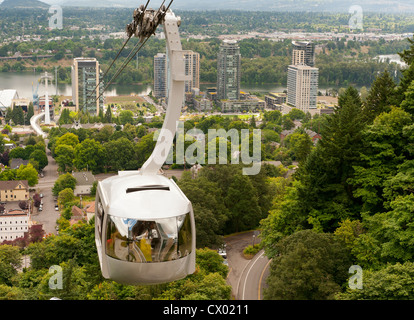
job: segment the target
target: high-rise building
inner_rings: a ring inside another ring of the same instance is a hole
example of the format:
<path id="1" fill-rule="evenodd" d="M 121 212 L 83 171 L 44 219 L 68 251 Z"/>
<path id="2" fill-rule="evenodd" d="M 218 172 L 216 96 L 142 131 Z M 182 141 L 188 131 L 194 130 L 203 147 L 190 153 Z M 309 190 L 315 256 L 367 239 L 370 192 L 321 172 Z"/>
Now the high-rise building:
<path id="1" fill-rule="evenodd" d="M 304 64 L 308 66 L 313 67 L 315 66 L 315 48 L 314 43 L 313 43 L 309 41 L 293 41 L 292 43 L 293 47 L 292 56 L 292 65 L 295 65 Z"/>
<path id="2" fill-rule="evenodd" d="M 185 81 L 185 92 L 191 92 L 193 88 L 199 88 L 200 70 L 200 54 L 189 50 L 184 52 L 185 62 L 185 74 L 191 76 L 191 80 Z"/>
<path id="3" fill-rule="evenodd" d="M 103 108 L 103 104 L 104 98 L 101 94 L 104 86 L 102 82 L 102 72 L 100 68 L 99 63 L 95 58 L 75 58 L 72 67 L 72 95 L 73 101 L 76 107 L 76 111 L 82 111 L 97 115 L 99 112 L 100 108 Z M 98 95 L 101 98 L 97 99 Z"/>
<path id="4" fill-rule="evenodd" d="M 320 69 L 308 66 L 301 64 L 303 65 L 290 65 L 288 68 L 287 95 L 287 102 L 288 104 L 305 112 L 305 113 L 309 111 L 309 109 L 316 108 L 317 104 L 318 79 L 319 71 Z"/>
<path id="5" fill-rule="evenodd" d="M 224 40 L 222 44 L 219 49 L 218 57 L 217 62 L 217 96 L 220 100 L 224 99 L 235 100 L 240 100 L 240 90 L 241 68 L 241 56 L 239 47 L 236 41 L 232 40 Z"/>
<path id="6" fill-rule="evenodd" d="M 167 96 L 167 58 L 165 53 L 158 53 L 154 58 L 154 97 L 159 98 L 166 98 Z"/>

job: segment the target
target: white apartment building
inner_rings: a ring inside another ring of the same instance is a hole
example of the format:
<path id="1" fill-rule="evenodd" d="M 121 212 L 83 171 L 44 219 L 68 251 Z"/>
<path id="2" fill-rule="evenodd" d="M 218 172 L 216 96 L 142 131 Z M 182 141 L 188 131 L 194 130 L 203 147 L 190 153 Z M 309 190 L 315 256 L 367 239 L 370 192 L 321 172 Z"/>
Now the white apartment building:
<path id="1" fill-rule="evenodd" d="M 317 107 L 318 78 L 319 74 L 319 69 L 305 65 L 290 65 L 288 68 L 287 99 L 288 105 L 292 106 L 306 112 Z"/>
<path id="2" fill-rule="evenodd" d="M 0 243 L 6 240 L 10 240 L 11 241 L 24 236 L 24 233 L 29 231 L 30 217 L 29 213 L 18 210 L 8 213 L 0 214 Z"/>
<path id="3" fill-rule="evenodd" d="M 188 50 L 184 51 L 185 63 L 185 75 L 189 75 L 191 76 L 191 80 L 185 81 L 185 92 L 190 92 L 195 88 L 199 88 L 200 86 L 199 80 L 200 78 L 200 55 L 199 53 Z"/>

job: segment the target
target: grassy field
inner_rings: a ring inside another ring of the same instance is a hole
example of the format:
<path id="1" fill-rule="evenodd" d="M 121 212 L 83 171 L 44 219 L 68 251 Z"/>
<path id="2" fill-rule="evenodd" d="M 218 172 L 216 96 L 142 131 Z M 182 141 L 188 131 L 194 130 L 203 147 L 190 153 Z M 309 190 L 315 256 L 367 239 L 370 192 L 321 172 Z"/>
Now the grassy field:
<path id="1" fill-rule="evenodd" d="M 106 104 L 112 104 L 110 103 L 122 105 L 128 104 L 132 104 L 136 105 L 138 103 L 142 103 L 146 102 L 142 97 L 136 96 L 127 95 L 124 95 L 120 96 L 112 96 L 106 97 Z"/>

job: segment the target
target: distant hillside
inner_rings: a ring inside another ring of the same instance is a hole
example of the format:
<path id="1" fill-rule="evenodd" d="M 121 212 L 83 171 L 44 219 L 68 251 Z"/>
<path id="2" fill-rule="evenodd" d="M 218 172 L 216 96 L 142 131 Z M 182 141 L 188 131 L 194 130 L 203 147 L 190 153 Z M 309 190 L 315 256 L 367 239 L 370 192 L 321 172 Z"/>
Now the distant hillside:
<path id="1" fill-rule="evenodd" d="M 414 0 L 361 0 L 357 1 L 353 0 L 224 0 L 201 0 L 197 1 L 191 0 L 175 0 L 172 6 L 173 10 L 235 10 L 258 11 L 296 11 L 319 12 L 348 12 L 352 5 L 357 5 L 361 6 L 364 12 L 404 13 L 409 12 L 414 12 Z M 99 7 L 136 7 L 142 3 L 146 3 L 146 0 L 141 0 L 136 2 L 128 0 L 68 0 L 43 0 L 50 4 L 59 4 L 62 6 L 76 6 Z M 161 4 L 162 0 L 151 0 L 150 7 L 156 8 Z M 164 2 L 169 4 L 169 0 Z"/>
<path id="2" fill-rule="evenodd" d="M 5 0 L 0 4 L 0 8 L 47 8 L 50 6 L 49 5 L 43 2 L 36 0 Z"/>

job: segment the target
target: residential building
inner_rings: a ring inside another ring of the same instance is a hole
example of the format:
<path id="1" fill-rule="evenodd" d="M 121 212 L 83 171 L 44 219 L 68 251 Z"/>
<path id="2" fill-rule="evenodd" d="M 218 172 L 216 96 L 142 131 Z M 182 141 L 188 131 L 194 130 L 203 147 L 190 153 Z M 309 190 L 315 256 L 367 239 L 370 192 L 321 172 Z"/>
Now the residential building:
<path id="1" fill-rule="evenodd" d="M 28 181 L 26 180 L 10 180 L 8 181 L 0 181 L 0 201 L 5 202 L 11 201 L 15 201 L 28 200 L 29 198 L 29 188 Z"/>
<path id="2" fill-rule="evenodd" d="M 208 111 L 212 110 L 213 106 L 213 104 L 211 100 L 203 98 L 194 98 L 193 100 L 194 108 L 199 111 Z"/>
<path id="3" fill-rule="evenodd" d="M 251 96 L 251 98 L 244 100 L 221 100 L 220 103 L 221 108 L 222 112 L 234 112 L 253 111 L 264 110 L 265 106 L 265 101 L 262 100 L 257 98 L 252 98 Z"/>
<path id="4" fill-rule="evenodd" d="M 217 98 L 220 100 L 240 100 L 240 91 L 241 69 L 241 58 L 240 49 L 236 40 L 224 40 L 221 46 L 220 45 L 217 61 Z"/>
<path id="5" fill-rule="evenodd" d="M 25 160 L 20 158 L 13 158 L 9 160 L 10 165 L 10 169 L 17 169 L 22 165 L 27 166 L 29 162 L 29 160 Z"/>
<path id="6" fill-rule="evenodd" d="M 20 98 L 16 99 L 13 99 L 12 102 L 12 110 L 15 107 L 21 107 L 24 112 L 28 112 L 28 109 L 30 104 L 30 100 L 25 98 Z"/>
<path id="7" fill-rule="evenodd" d="M 200 86 L 200 55 L 199 53 L 188 50 L 189 51 L 184 51 L 185 65 L 185 74 L 191 76 L 191 80 L 189 80 L 185 81 L 185 92 L 190 92 L 195 88 L 199 88 Z"/>
<path id="8" fill-rule="evenodd" d="M 313 42 L 309 41 L 292 41 L 293 48 L 292 53 L 292 65 L 297 65 L 304 64 L 308 66 L 313 67 L 315 66 L 315 46 Z"/>
<path id="9" fill-rule="evenodd" d="M 4 213 L 0 214 L 0 243 L 6 240 L 12 241 L 13 240 L 24 237 L 24 233 L 29 231 L 29 227 L 31 222 L 29 213 L 23 210 L 15 210 L 8 213 Z"/>
<path id="10" fill-rule="evenodd" d="M 100 110 L 103 106 L 104 97 L 101 94 L 104 86 L 102 80 L 102 72 L 98 61 L 94 58 L 75 58 L 72 67 L 72 95 L 73 101 L 76 107 L 76 112 L 80 111 L 87 112 L 91 114 L 98 115 Z"/>
<path id="11" fill-rule="evenodd" d="M 91 193 L 91 189 L 95 180 L 95 178 L 91 171 L 85 171 L 81 172 L 73 172 L 72 175 L 76 180 L 76 186 L 74 190 L 74 194 L 76 195 L 89 194 Z"/>
<path id="12" fill-rule="evenodd" d="M 165 53 L 158 53 L 154 58 L 154 91 L 153 93 L 154 97 L 158 98 L 158 99 L 167 97 L 167 58 Z"/>
<path id="13" fill-rule="evenodd" d="M 285 102 L 286 104 L 287 94 L 285 93 L 269 93 L 269 95 L 266 95 L 265 98 L 265 107 L 268 109 L 277 110 L 281 111 L 281 107 Z"/>
<path id="14" fill-rule="evenodd" d="M 287 96 L 287 104 L 303 111 L 306 113 L 311 109 L 315 109 L 317 106 L 317 100 L 318 82 L 319 68 L 310 67 L 305 65 L 291 65 L 288 67 Z"/>

